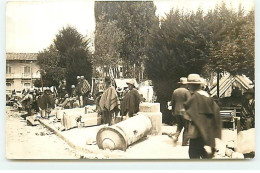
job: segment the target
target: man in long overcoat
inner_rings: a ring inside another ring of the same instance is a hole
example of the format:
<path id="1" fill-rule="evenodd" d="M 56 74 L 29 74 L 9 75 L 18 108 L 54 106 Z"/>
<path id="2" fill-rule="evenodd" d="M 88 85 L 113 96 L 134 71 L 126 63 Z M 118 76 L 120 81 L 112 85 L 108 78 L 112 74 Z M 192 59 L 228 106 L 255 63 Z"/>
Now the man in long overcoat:
<path id="1" fill-rule="evenodd" d="M 191 159 L 210 158 L 214 157 L 215 147 L 215 138 L 221 138 L 221 124 L 219 108 L 215 101 L 210 97 L 208 93 L 202 90 L 201 87 L 202 82 L 198 74 L 190 74 L 187 79 L 187 83 L 192 95 L 191 97 L 185 104 L 186 113 L 190 119 L 188 130 L 188 138 L 190 138 L 189 151 L 189 156 Z"/>
<path id="2" fill-rule="evenodd" d="M 121 115 L 123 116 L 127 115 L 127 117 L 131 117 L 136 113 L 139 111 L 139 105 L 141 101 L 141 97 L 138 91 L 136 90 L 135 86 L 135 82 L 136 81 L 132 80 L 126 84 L 128 84 L 128 91 L 123 98 L 121 105 Z"/>

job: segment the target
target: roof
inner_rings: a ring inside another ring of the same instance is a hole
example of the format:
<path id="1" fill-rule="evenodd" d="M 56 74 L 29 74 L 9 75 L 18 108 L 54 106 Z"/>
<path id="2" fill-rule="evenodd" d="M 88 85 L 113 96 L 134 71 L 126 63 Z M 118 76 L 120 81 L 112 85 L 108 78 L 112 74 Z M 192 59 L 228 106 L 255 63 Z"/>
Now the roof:
<path id="1" fill-rule="evenodd" d="M 6 53 L 6 60 L 37 60 L 37 57 L 38 53 Z"/>
<path id="2" fill-rule="evenodd" d="M 239 84 L 240 87 L 238 88 L 242 89 L 242 91 L 248 90 L 248 89 L 253 87 L 254 86 L 251 80 L 244 75 L 239 75 L 233 76 L 228 73 L 222 77 L 219 82 L 219 87 L 220 97 L 223 97 L 227 91 L 228 91 L 231 86 L 232 88 L 232 84 L 235 83 Z M 216 83 L 214 83 L 210 90 L 211 97 L 212 96 L 217 95 L 217 88 Z"/>

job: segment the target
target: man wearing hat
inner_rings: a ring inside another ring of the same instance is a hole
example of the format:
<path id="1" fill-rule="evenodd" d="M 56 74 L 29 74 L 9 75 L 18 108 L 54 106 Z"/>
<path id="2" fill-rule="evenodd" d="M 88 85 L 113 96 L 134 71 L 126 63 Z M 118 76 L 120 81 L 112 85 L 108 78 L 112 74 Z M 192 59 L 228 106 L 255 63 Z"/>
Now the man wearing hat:
<path id="1" fill-rule="evenodd" d="M 131 80 L 130 82 L 127 82 L 128 88 L 129 89 L 128 91 L 125 95 L 122 101 L 121 106 L 121 115 L 124 116 L 128 115 L 127 116 L 131 117 L 136 113 L 139 111 L 139 105 L 141 101 L 141 97 L 138 91 L 136 90 L 135 85 L 135 80 Z"/>
<path id="2" fill-rule="evenodd" d="M 247 130 L 255 127 L 255 107 L 254 92 L 254 88 L 249 88 L 244 94 L 244 98 L 242 102 L 241 113 L 240 126 L 241 124 L 241 130 Z"/>
<path id="3" fill-rule="evenodd" d="M 89 82 L 83 77 L 85 76 L 81 76 L 80 79 L 79 84 L 78 82 L 77 89 L 79 98 L 80 106 L 82 107 L 86 105 L 87 98 L 90 92 L 91 88 Z"/>
<path id="4" fill-rule="evenodd" d="M 188 123 L 189 121 L 184 117 L 185 113 L 184 104 L 191 96 L 190 92 L 189 91 L 186 87 L 187 82 L 187 78 L 185 77 L 181 77 L 180 79 L 180 83 L 179 81 L 180 87 L 174 90 L 172 96 L 171 102 L 172 106 L 172 113 L 174 117 L 175 115 L 177 125 L 177 129 L 176 132 L 173 137 L 174 142 L 178 142 L 178 138 L 183 128 L 184 128 L 183 135 L 182 146 L 187 146 L 188 144 L 187 131 L 188 133 Z"/>
<path id="5" fill-rule="evenodd" d="M 214 157 L 215 147 L 215 138 L 221 138 L 221 124 L 219 108 L 218 106 L 205 90 L 204 92 L 201 87 L 202 83 L 200 76 L 197 74 L 189 74 L 187 81 L 188 87 L 191 93 L 191 97 L 184 105 L 187 115 L 190 119 L 188 130 L 188 138 L 190 139 L 189 150 L 189 156 L 191 159 L 210 158 Z"/>
<path id="6" fill-rule="evenodd" d="M 33 112 L 33 107 L 32 107 L 34 99 L 33 98 L 34 91 L 35 90 L 31 89 L 29 91 L 21 101 L 22 104 L 25 109 L 26 112 L 27 110 L 27 114 L 28 115 L 24 116 L 24 120 L 27 116 L 29 116 L 33 115 L 34 111 Z"/>
<path id="7" fill-rule="evenodd" d="M 39 99 L 39 100 L 38 104 L 41 110 L 41 116 L 44 118 L 49 118 L 49 114 L 51 113 L 51 109 L 54 109 L 55 107 L 55 102 L 54 98 L 51 94 L 51 90 L 47 87 L 44 91 L 44 93 Z"/>
<path id="8" fill-rule="evenodd" d="M 112 118 L 113 114 L 119 110 L 119 107 L 120 103 L 118 98 L 117 93 L 115 89 L 111 84 L 111 78 L 107 76 L 106 78 L 105 76 L 105 88 L 106 88 L 104 92 L 101 96 L 99 103 L 99 107 L 101 110 L 102 123 L 105 124 L 112 125 Z"/>

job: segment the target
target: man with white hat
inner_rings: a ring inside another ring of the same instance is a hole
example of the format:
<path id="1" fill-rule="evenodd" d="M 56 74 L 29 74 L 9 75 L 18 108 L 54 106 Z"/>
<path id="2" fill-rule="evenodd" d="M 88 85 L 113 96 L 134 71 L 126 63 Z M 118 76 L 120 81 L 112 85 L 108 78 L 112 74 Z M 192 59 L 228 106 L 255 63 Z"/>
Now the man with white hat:
<path id="1" fill-rule="evenodd" d="M 215 138 L 221 138 L 221 124 L 219 108 L 215 101 L 211 98 L 207 92 L 203 91 L 201 86 L 202 82 L 200 76 L 197 74 L 189 74 L 187 81 L 188 87 L 192 95 L 190 99 L 184 104 L 186 111 L 187 115 L 190 119 L 188 131 L 188 138 L 190 138 L 189 151 L 189 156 L 191 159 L 210 158 L 214 157 L 215 147 Z"/>
<path id="2" fill-rule="evenodd" d="M 136 113 L 139 111 L 139 105 L 141 101 L 141 97 L 138 91 L 136 90 L 135 85 L 135 80 L 131 80 L 130 82 L 127 82 L 128 88 L 129 90 L 125 95 L 122 101 L 121 106 L 121 112 L 122 116 L 128 115 L 127 116 L 131 117 Z"/>
<path id="3" fill-rule="evenodd" d="M 176 132 L 172 138 L 173 138 L 174 142 L 178 142 L 178 138 L 183 128 L 184 128 L 183 135 L 182 146 L 187 146 L 188 144 L 187 131 L 188 133 L 188 120 L 184 118 L 185 113 L 184 104 L 191 96 L 190 92 L 189 91 L 186 87 L 187 87 L 187 78 L 185 77 L 181 77 L 180 79 L 180 83 L 179 81 L 180 87 L 174 90 L 172 96 L 171 102 L 172 106 L 172 113 L 176 120 L 177 126 L 177 128 Z"/>

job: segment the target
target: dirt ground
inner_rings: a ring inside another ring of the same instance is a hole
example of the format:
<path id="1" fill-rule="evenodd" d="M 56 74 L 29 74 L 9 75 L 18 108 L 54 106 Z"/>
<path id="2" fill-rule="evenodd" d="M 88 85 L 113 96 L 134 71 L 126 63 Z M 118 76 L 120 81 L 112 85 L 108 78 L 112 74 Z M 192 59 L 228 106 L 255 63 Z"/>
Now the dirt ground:
<path id="1" fill-rule="evenodd" d="M 153 136 L 148 136 L 141 139 L 137 142 L 129 146 L 125 152 L 116 150 L 114 151 L 108 151 L 100 150 L 96 144 L 96 137 L 97 131 L 103 126 L 96 126 L 84 128 L 76 128 L 61 132 L 63 136 L 64 136 L 78 146 L 94 152 L 86 153 L 80 153 L 74 150 L 61 139 L 45 128 L 41 125 L 35 126 L 34 127 L 26 125 L 26 121 L 19 117 L 18 112 L 12 112 L 7 107 L 6 118 L 6 158 L 11 159 L 77 159 L 81 158 L 90 159 L 189 159 L 188 152 L 188 146 L 181 146 L 182 136 L 181 134 L 178 141 L 175 145 L 172 140 L 167 134 L 176 131 L 176 126 L 171 126 L 163 125 L 162 128 L 163 135 Z M 236 141 L 236 132 L 228 129 L 222 129 L 222 141 L 225 143 L 232 140 Z M 54 125 L 58 124 L 49 122 Z"/>
<path id="2" fill-rule="evenodd" d="M 53 134 L 41 125 L 35 126 L 34 127 L 26 125 L 26 121 L 19 117 L 18 112 L 13 112 L 7 107 L 6 118 L 6 158 L 9 159 L 78 159 L 79 157 L 65 142 L 55 135 Z"/>

